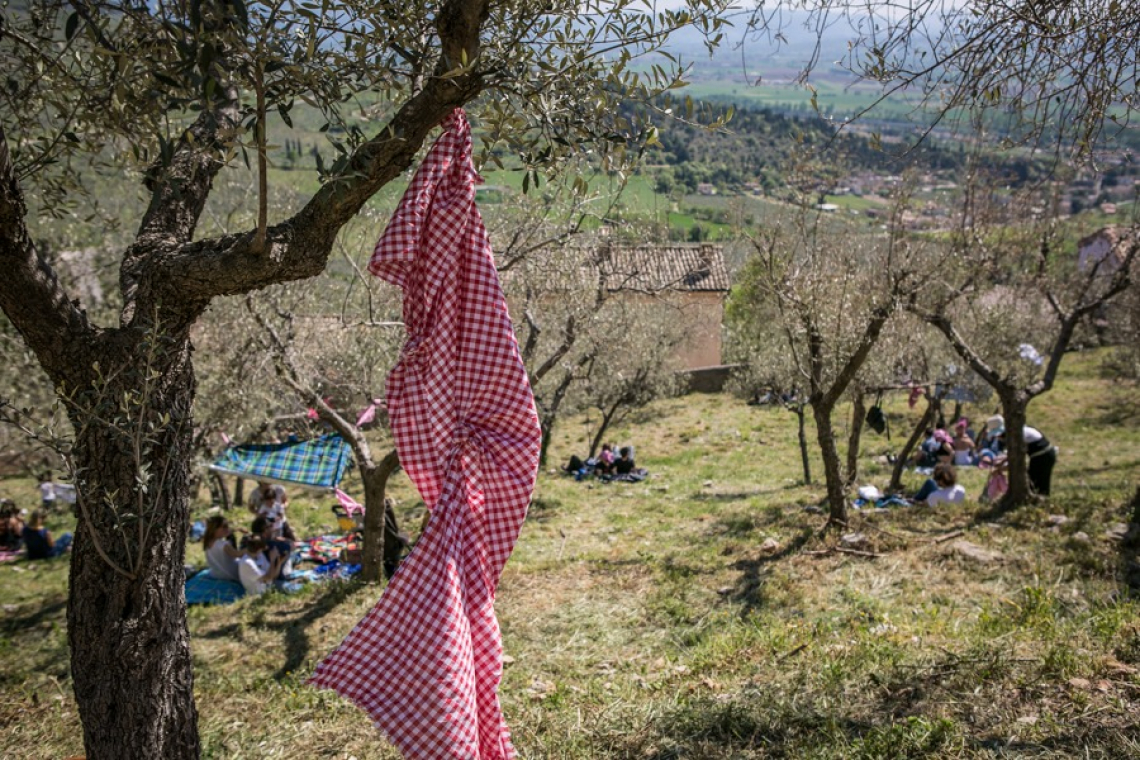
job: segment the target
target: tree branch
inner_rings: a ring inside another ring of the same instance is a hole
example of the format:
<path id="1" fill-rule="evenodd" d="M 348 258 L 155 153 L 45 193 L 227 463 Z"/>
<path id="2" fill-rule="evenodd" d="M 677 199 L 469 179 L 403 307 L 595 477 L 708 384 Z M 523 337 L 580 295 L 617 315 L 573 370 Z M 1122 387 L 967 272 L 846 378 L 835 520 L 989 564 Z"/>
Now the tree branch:
<path id="1" fill-rule="evenodd" d="M 247 308 L 264 331 L 273 350 L 279 377 L 288 386 L 306 403 L 311 405 L 322 419 L 328 422 L 350 445 L 361 463 L 369 466 L 373 462 L 369 444 L 366 438 L 353 423 L 343 417 L 322 398 L 317 391 L 302 381 L 300 373 L 290 354 L 288 345 L 278 332 L 253 305 L 251 299 L 247 297 L 246 302 Z"/>
<path id="2" fill-rule="evenodd" d="M 1011 387 L 998 372 L 982 359 L 980 355 L 969 345 L 956 329 L 950 320 L 945 314 L 937 313 L 924 313 L 912 308 L 915 314 L 944 334 L 957 354 L 989 385 L 1000 392 L 1007 390 Z"/>
<path id="3" fill-rule="evenodd" d="M 565 328 L 563 341 L 558 347 L 531 376 L 531 382 L 532 386 L 542 380 L 562 359 L 572 348 L 576 341 L 576 320 L 572 314 L 567 320 Z"/>
<path id="4" fill-rule="evenodd" d="M 483 86 L 480 76 L 471 69 L 479 50 L 479 31 L 488 9 L 488 0 L 450 0 L 441 8 L 437 22 L 443 54 L 435 73 L 420 92 L 409 98 L 383 129 L 356 149 L 336 176 L 325 183 L 304 208 L 288 220 L 267 229 L 265 255 L 253 251 L 255 231 L 187 244 L 156 259 L 151 276 L 155 284 L 155 297 L 167 304 L 179 303 L 200 311 L 213 297 L 243 293 L 275 283 L 314 276 L 323 270 L 338 232 L 380 188 L 400 175 L 411 163 L 430 132 L 445 116 L 477 95 Z M 468 66 L 456 73 L 456 62 L 464 56 Z"/>
<path id="5" fill-rule="evenodd" d="M 0 288 L 0 306 L 56 383 L 66 381 L 73 384 L 75 374 L 79 369 L 74 361 L 76 344 L 91 341 L 97 333 L 76 301 L 70 300 L 53 269 L 38 253 L 25 225 L 26 207 L 14 170 L 4 130 L 0 124 L 0 267 L 4 273 Z"/>
<path id="6" fill-rule="evenodd" d="M 877 341 L 884 326 L 894 312 L 894 296 L 890 304 L 876 308 L 873 312 L 856 349 L 848 359 L 836 376 L 829 389 L 822 398 L 822 402 L 827 408 L 831 408 L 837 402 L 859 370 L 865 362 L 867 357 Z"/>
<path id="7" fill-rule="evenodd" d="M 238 126 L 239 118 L 237 89 L 231 86 L 224 89 L 222 97 L 213 109 L 205 109 L 180 138 L 169 165 L 154 179 L 147 181 L 152 192 L 149 206 L 140 225 L 135 241 L 124 254 L 120 269 L 120 283 L 124 304 L 120 319 L 124 326 L 131 323 L 136 314 L 150 312 L 149 308 L 139 309 L 138 299 L 151 295 L 144 284 L 150 275 L 153 279 L 152 263 L 161 262 L 164 253 L 190 241 L 212 188 L 212 181 L 223 165 L 219 153 L 224 143 Z M 157 175 L 162 167 L 158 163 L 150 168 L 152 176 Z"/>

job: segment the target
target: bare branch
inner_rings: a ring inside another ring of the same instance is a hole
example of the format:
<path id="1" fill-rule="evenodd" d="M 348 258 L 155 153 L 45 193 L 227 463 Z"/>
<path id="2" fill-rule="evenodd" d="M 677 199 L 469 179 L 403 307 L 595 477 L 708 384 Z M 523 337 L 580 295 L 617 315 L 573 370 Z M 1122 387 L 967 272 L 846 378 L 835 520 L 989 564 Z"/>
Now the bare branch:
<path id="1" fill-rule="evenodd" d="M 317 412 L 320 417 L 327 422 L 350 444 L 361 463 L 371 464 L 373 460 L 367 439 L 354 424 L 342 416 L 325 401 L 316 390 L 302 381 L 300 373 L 292 357 L 287 343 L 273 326 L 253 305 L 252 298 L 247 296 L 246 302 L 247 308 L 264 331 L 273 350 L 279 378 Z"/>

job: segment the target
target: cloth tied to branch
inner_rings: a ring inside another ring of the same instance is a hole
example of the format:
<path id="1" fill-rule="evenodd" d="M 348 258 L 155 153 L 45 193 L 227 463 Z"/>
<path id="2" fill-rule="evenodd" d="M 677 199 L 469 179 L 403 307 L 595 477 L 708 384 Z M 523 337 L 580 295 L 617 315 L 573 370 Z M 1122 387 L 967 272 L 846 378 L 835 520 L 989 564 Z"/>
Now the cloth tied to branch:
<path id="1" fill-rule="evenodd" d="M 443 120 L 443 132 L 424 160 L 374 251 L 368 270 L 404 289 L 403 312 L 408 338 L 400 359 L 388 378 L 386 403 L 399 460 L 431 511 L 431 520 L 411 555 L 402 564 L 376 605 L 332 654 L 319 665 L 311 683 L 336 691 L 362 707 L 408 759 L 505 760 L 516 756 L 496 695 L 502 672 L 501 637 L 493 606 L 497 583 L 521 529 L 537 475 L 540 432 L 535 405 L 496 272 L 488 236 L 474 201 L 477 177 L 471 159 L 472 133 L 462 110 Z"/>

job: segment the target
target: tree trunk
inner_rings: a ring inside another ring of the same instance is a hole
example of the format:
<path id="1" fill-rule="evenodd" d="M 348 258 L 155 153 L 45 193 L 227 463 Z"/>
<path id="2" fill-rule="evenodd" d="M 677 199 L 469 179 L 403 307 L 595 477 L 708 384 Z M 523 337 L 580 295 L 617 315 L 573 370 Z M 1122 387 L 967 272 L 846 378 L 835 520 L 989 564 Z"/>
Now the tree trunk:
<path id="1" fill-rule="evenodd" d="M 832 409 L 820 404 L 812 404 L 813 414 L 816 425 L 818 443 L 822 457 L 826 483 L 829 514 L 829 522 L 833 524 L 845 525 L 847 521 L 845 484 L 841 470 L 839 454 L 831 422 Z"/>
<path id="2" fill-rule="evenodd" d="M 244 484 L 244 479 L 239 477 L 236 480 L 234 488 L 234 494 L 232 504 L 232 506 L 240 510 L 245 507 Z"/>
<path id="3" fill-rule="evenodd" d="M 858 460 L 862 431 L 866 415 L 866 410 L 864 400 L 864 394 L 860 391 L 854 393 L 851 428 L 849 436 L 846 463 L 846 486 L 854 485 L 858 477 Z"/>
<path id="4" fill-rule="evenodd" d="M 68 612 L 68 635 L 75 695 L 83 728 L 88 760 L 193 760 L 200 752 L 184 594 L 184 558 L 189 517 L 188 478 L 192 444 L 191 406 L 195 388 L 187 337 L 162 338 L 154 363 L 141 361 L 142 341 L 124 341 L 121 333 L 107 340 L 119 343 L 75 361 L 90 361 L 97 355 L 103 372 L 99 384 L 77 390 L 70 418 L 77 431 L 74 458 L 79 517 L 71 564 Z"/>
<path id="5" fill-rule="evenodd" d="M 1023 391 L 1000 394 L 1005 425 L 1005 441 L 1008 464 L 1008 479 L 1009 487 L 1001 503 L 1003 509 L 1011 509 L 1022 505 L 1030 501 L 1031 493 L 1028 475 L 1028 462 L 1023 430 L 1027 417 L 1027 407 L 1029 399 Z"/>
<path id="6" fill-rule="evenodd" d="M 541 412 L 540 423 L 541 437 L 540 458 L 539 463 L 541 467 L 546 465 L 549 445 L 552 437 L 553 429 L 559 414 L 560 408 L 575 377 L 573 370 L 566 370 L 563 375 L 550 398 L 549 403 L 543 405 L 536 397 L 536 401 Z M 583 362 L 579 361 L 577 366 L 581 366 Z"/>
<path id="7" fill-rule="evenodd" d="M 808 442 L 806 434 L 805 412 L 805 408 L 804 404 L 800 403 L 792 407 L 792 411 L 796 414 L 798 425 L 798 438 L 804 477 L 804 485 L 811 485 L 812 483 Z"/>
<path id="8" fill-rule="evenodd" d="M 588 458 L 595 457 L 603 441 L 603 437 L 620 409 L 624 400 L 619 400 L 612 405 L 608 410 L 603 410 L 603 413 L 599 428 L 596 432 L 592 440 L 588 454 Z"/>
<path id="9" fill-rule="evenodd" d="M 911 455 L 927 429 L 931 427 L 940 406 L 940 400 L 929 394 L 926 398 L 927 405 L 923 415 L 909 437 L 898 455 L 894 465 L 890 482 L 887 489 L 889 493 L 897 493 L 902 490 L 901 481 L 902 475 L 910 461 Z"/>
<path id="10" fill-rule="evenodd" d="M 381 566 L 389 578 L 393 575 L 399 562 L 403 546 L 399 538 L 398 526 L 394 512 L 385 496 L 387 484 L 390 476 L 400 467 L 396 451 L 391 451 L 377 465 L 363 465 L 359 468 L 364 485 L 365 495 L 364 540 L 361 577 L 366 582 L 379 582 Z"/>
<path id="11" fill-rule="evenodd" d="M 542 467 L 546 466 L 548 458 L 548 451 L 552 436 L 553 431 L 554 419 L 544 416 L 540 422 L 541 439 L 539 465 Z"/>
<path id="12" fill-rule="evenodd" d="M 231 507 L 230 499 L 227 487 L 224 479 L 220 473 L 211 470 L 208 476 L 213 499 L 221 510 L 228 512 Z"/>

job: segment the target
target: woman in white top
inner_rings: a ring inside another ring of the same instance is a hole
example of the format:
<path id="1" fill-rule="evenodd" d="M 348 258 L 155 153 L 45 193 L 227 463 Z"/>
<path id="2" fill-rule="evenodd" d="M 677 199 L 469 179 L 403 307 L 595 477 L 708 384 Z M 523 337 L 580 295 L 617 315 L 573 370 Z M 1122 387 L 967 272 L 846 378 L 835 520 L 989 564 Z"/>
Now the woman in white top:
<path id="1" fill-rule="evenodd" d="M 208 518 L 203 543 L 208 568 L 212 577 L 223 580 L 240 581 L 238 562 L 245 553 L 232 545 L 229 539 L 233 533 L 226 518 L 220 515 L 214 515 Z"/>
<path id="2" fill-rule="evenodd" d="M 954 467 L 947 463 L 940 463 L 933 470 L 933 482 L 929 481 L 922 490 L 926 492 L 923 499 L 928 506 L 934 506 L 940 503 L 959 503 L 965 500 L 965 488 L 957 483 L 957 476 Z M 934 489 L 928 490 L 932 485 Z"/>

